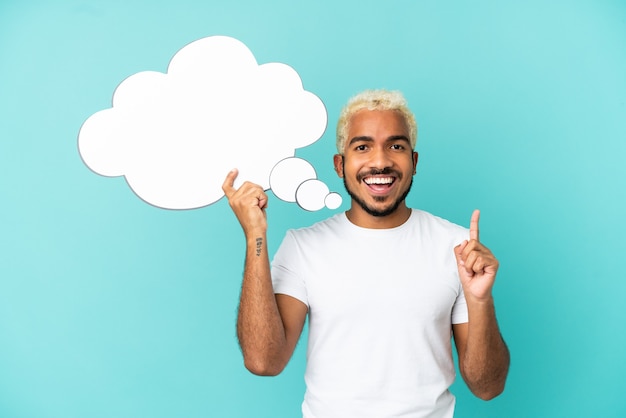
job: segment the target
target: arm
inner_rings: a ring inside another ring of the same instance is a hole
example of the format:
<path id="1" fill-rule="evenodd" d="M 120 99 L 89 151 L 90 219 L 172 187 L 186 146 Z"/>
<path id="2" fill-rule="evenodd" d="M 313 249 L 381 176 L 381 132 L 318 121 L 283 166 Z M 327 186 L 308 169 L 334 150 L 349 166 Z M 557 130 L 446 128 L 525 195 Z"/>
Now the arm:
<path id="1" fill-rule="evenodd" d="M 454 250 L 459 270 L 459 274 L 467 302 L 469 319 L 469 323 L 453 325 L 454 338 L 459 357 L 459 369 L 464 380 L 472 392 L 481 399 L 488 400 L 497 396 L 503 391 L 508 371 L 510 358 L 508 349 L 500 333 L 496 318 L 492 290 L 498 266 L 498 262 L 491 252 L 479 242 L 478 226 L 479 212 L 474 211 L 470 225 L 470 240 L 459 245 Z"/>
<path id="2" fill-rule="evenodd" d="M 223 185 L 223 189 L 235 214 L 243 228 L 246 240 L 246 252 L 244 272 L 237 322 L 237 333 L 246 368 L 256 375 L 277 375 L 284 369 L 292 354 L 303 327 L 307 311 L 306 305 L 296 299 L 286 295 L 275 295 L 272 286 L 266 238 L 267 223 L 266 218 L 267 197 L 260 186 L 250 183 L 245 183 L 238 189 L 234 189 L 233 184 L 238 172 L 234 170 L 228 174 Z"/>

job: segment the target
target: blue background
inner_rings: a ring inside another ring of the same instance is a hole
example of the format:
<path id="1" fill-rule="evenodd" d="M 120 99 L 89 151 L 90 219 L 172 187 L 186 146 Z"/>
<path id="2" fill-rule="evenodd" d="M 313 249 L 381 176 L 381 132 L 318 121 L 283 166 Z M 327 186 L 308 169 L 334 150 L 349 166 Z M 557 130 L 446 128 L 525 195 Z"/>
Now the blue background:
<path id="1" fill-rule="evenodd" d="M 233 330 L 243 264 L 244 236 L 225 201 L 193 211 L 167 211 L 150 206 L 135 196 L 122 179 L 96 176 L 82 162 L 76 149 L 79 126 L 93 113 L 110 106 L 113 91 L 125 77 L 144 70 L 165 71 L 170 58 L 185 45 L 204 36 L 228 35 L 245 42 L 260 63 L 284 62 L 298 71 L 306 89 L 318 95 L 328 107 L 329 127 L 319 142 L 296 153 L 314 164 L 321 179 L 348 200 L 332 168 L 336 114 L 349 96 L 365 88 L 380 87 L 403 90 L 418 118 L 420 161 L 410 204 L 467 226 L 474 207 L 482 209 L 481 238 L 498 256 L 502 265 L 495 290 L 499 321 L 513 356 L 506 393 L 488 403 L 473 398 L 460 380 L 452 388 L 458 399 L 456 417 L 626 417 L 626 359 L 624 250 L 626 199 L 626 2 L 617 0 L 496 2 L 492 1 L 263 1 L 33 1 L 0 0 L 0 416 L 14 418 L 65 417 L 298 417 L 303 391 L 305 341 L 301 342 L 288 368 L 277 378 L 258 378 L 244 370 Z M 335 212 L 326 210 L 310 213 L 270 196 L 270 249 L 273 254 L 286 229 L 308 225 Z"/>

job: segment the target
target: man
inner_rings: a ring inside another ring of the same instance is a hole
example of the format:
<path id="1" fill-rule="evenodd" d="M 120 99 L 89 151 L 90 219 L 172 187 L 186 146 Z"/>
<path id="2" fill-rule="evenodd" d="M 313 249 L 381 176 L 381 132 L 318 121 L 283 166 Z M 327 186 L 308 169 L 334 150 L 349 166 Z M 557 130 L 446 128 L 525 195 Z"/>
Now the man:
<path id="1" fill-rule="evenodd" d="M 237 190 L 232 186 L 238 171 L 230 171 L 222 187 L 245 233 L 247 249 L 237 328 L 246 367 L 257 375 L 277 375 L 286 366 L 300 336 L 307 313 L 310 321 L 305 380 L 307 388 L 302 408 L 304 417 L 453 417 L 455 400 L 448 390 L 455 377 L 450 338 L 453 334 L 459 358 L 459 369 L 470 390 L 481 399 L 490 399 L 502 393 L 508 371 L 509 353 L 497 326 L 492 291 L 498 266 L 496 258 L 479 240 L 479 211 L 473 213 L 468 230 L 422 211 L 408 208 L 405 203 L 416 169 L 419 155 L 414 151 L 417 130 L 414 117 L 400 93 L 377 90 L 364 92 L 351 99 L 341 113 L 337 129 L 337 153 L 333 163 L 351 198 L 351 209 L 307 228 L 288 232 L 270 267 L 266 238 L 266 210 L 268 199 L 261 187 L 247 182 Z"/>

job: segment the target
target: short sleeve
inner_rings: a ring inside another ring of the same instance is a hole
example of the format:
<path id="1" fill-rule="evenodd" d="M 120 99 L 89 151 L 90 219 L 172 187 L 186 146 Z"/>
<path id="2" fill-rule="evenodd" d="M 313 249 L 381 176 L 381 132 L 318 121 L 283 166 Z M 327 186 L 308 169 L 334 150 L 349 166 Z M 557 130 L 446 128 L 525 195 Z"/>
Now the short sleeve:
<path id="1" fill-rule="evenodd" d="M 284 294 L 296 298 L 308 306 L 308 300 L 305 282 L 302 277 L 298 272 L 302 272 L 301 251 L 293 232 L 289 230 L 282 242 L 275 255 L 271 265 L 271 273 L 273 288 L 275 294 Z"/>
<path id="2" fill-rule="evenodd" d="M 451 320 L 451 324 L 459 324 L 468 322 L 468 316 L 467 305 L 463 290 L 461 285 L 459 282 L 459 292 L 456 299 L 452 309 Z"/>
<path id="3" fill-rule="evenodd" d="M 464 294 L 463 288 L 459 277 L 459 288 L 457 297 L 453 306 L 452 312 L 451 319 L 452 324 L 456 324 L 467 323 L 469 319 L 466 300 Z M 469 229 L 460 226 L 458 235 L 455 240 L 454 247 L 469 238 Z M 453 258 L 455 265 L 455 269 L 457 269 L 456 262 L 456 258 L 453 254 L 452 260 Z M 458 272 L 457 275 L 458 278 Z"/>

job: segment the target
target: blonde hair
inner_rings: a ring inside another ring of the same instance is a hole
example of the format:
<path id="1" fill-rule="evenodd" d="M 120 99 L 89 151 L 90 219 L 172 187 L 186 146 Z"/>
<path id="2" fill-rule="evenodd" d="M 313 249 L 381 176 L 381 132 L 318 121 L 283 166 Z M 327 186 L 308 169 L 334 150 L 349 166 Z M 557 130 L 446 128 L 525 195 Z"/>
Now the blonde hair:
<path id="1" fill-rule="evenodd" d="M 381 90 L 366 90 L 352 97 L 347 103 L 341 111 L 337 125 L 336 136 L 336 144 L 339 154 L 344 154 L 344 148 L 348 133 L 350 121 L 353 115 L 361 110 L 391 110 L 400 112 L 404 119 L 409 129 L 409 138 L 411 146 L 414 150 L 417 139 L 417 126 L 414 115 L 408 107 L 406 100 L 400 91 Z"/>

